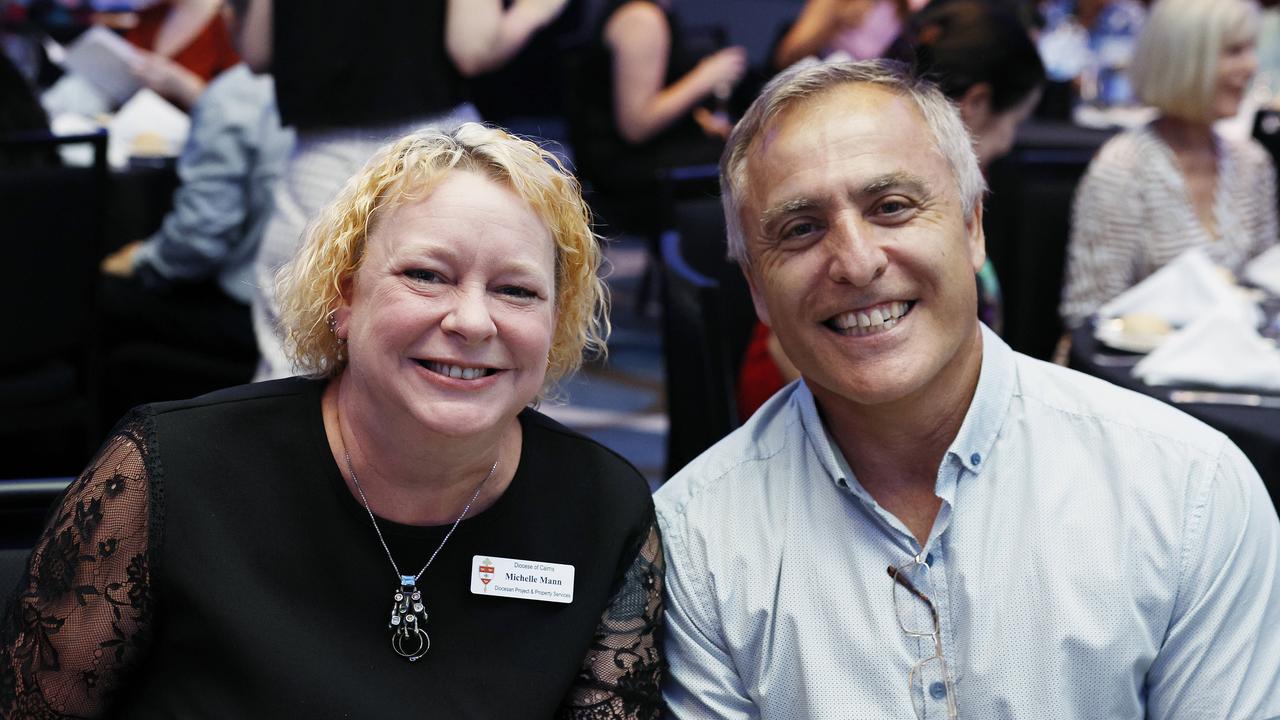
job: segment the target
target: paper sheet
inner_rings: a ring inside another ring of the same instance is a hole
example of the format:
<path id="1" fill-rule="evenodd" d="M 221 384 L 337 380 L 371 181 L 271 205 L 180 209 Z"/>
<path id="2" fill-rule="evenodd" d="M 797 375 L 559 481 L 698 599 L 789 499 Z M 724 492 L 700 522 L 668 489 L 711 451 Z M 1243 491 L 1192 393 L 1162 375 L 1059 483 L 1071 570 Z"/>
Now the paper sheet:
<path id="1" fill-rule="evenodd" d="M 68 48 L 65 63 L 65 69 L 85 79 L 111 101 L 113 107 L 121 105 L 136 93 L 143 86 L 132 69 L 140 60 L 139 51 L 122 38 L 109 30 L 95 26 L 86 31 Z"/>

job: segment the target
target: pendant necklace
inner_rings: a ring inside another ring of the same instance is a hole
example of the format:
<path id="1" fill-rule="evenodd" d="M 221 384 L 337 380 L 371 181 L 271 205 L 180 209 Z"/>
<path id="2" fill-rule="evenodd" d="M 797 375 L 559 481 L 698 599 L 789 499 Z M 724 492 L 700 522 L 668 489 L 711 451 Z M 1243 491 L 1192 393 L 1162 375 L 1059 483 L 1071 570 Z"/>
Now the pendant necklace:
<path id="1" fill-rule="evenodd" d="M 400 585 L 393 595 L 393 604 L 388 628 L 392 630 L 391 644 L 396 653 L 412 662 L 421 659 L 430 648 L 430 639 L 424 627 L 428 617 L 417 582 L 429 567 L 467 514 L 486 483 L 493 475 L 498 465 L 496 460 L 460 514 L 425 564 L 415 576 L 402 574 L 383 536 L 354 470 L 349 453 L 344 450 L 346 466 L 379 540 L 391 564 Z"/>

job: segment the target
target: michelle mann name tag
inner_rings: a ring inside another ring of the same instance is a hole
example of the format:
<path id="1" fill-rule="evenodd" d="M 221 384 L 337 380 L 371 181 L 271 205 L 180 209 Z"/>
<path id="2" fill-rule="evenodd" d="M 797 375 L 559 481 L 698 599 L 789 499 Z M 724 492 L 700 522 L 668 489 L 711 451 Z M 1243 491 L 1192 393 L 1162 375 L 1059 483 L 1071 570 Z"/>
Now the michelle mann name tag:
<path id="1" fill-rule="evenodd" d="M 477 555 L 473 557 L 471 579 L 471 593 L 480 595 L 564 603 L 571 603 L 573 598 L 575 569 L 572 565 Z"/>

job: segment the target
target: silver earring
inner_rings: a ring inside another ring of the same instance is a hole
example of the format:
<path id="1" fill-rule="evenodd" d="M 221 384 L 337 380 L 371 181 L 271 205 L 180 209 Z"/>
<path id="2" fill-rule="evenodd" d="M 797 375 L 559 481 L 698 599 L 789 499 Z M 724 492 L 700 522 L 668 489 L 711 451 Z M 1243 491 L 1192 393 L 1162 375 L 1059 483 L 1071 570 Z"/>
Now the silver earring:
<path id="1" fill-rule="evenodd" d="M 330 312 L 327 319 L 327 323 L 331 334 L 335 336 L 336 342 L 340 345 L 345 345 L 347 339 L 337 336 L 336 323 L 336 317 L 334 312 Z"/>

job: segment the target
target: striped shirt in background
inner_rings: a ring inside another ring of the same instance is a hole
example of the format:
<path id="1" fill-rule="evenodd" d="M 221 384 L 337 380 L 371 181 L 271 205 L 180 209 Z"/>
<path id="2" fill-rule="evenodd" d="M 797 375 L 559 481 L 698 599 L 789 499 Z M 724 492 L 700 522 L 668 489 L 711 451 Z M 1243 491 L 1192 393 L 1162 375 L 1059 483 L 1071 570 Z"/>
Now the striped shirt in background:
<path id="1" fill-rule="evenodd" d="M 1243 264 L 1278 241 L 1276 170 L 1267 152 L 1254 140 L 1237 141 L 1218 136 L 1218 182 L 1215 201 L 1217 239 L 1210 235 L 1195 212 L 1172 150 L 1163 142 L 1149 125 L 1119 134 L 1101 148 L 1078 187 L 1074 205 L 1060 314 L 1069 326 L 1078 325 L 1103 304 L 1139 282 L 1191 247 L 1202 246 L 1212 260 L 1236 272 Z"/>

